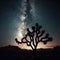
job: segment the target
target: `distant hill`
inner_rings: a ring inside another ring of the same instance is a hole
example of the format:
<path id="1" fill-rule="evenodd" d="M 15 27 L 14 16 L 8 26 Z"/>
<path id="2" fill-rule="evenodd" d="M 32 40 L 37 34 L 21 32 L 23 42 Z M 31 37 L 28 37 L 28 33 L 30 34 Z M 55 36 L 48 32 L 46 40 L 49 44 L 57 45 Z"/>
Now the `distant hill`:
<path id="1" fill-rule="evenodd" d="M 35 60 L 46 59 L 46 60 L 50 59 L 54 59 L 59 58 L 60 60 L 60 47 L 59 46 L 55 47 L 52 49 L 39 49 L 35 52 L 37 53 L 33 53 L 33 51 L 31 50 L 23 50 L 16 46 L 14 46 L 8 45 L 10 46 L 1 47 L 0 50 L 0 60 L 4 60 L 2 59 L 9 60 L 13 60 L 11 59 L 16 60 Z"/>

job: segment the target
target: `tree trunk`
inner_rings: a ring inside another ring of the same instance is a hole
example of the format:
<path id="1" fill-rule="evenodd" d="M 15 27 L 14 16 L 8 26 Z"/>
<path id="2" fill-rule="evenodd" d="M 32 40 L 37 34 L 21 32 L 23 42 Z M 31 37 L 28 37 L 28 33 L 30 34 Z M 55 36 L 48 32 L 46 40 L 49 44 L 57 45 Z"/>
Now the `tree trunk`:
<path id="1" fill-rule="evenodd" d="M 36 49 L 33 49 L 33 60 L 37 60 L 36 57 L 37 57 L 36 54 Z"/>

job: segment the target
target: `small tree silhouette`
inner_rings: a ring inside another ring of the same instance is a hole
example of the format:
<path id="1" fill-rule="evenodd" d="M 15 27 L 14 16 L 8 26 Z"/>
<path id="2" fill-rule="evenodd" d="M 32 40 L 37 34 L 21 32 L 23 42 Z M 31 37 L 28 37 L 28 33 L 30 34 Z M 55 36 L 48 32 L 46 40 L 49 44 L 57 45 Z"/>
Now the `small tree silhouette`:
<path id="1" fill-rule="evenodd" d="M 42 26 L 39 25 L 37 22 L 36 25 L 31 27 L 31 30 L 29 28 L 27 28 L 27 32 L 25 36 L 26 36 L 21 39 L 21 42 L 19 42 L 17 38 L 15 39 L 16 43 L 18 43 L 18 44 L 26 43 L 27 44 L 27 46 L 30 46 L 32 48 L 32 50 L 36 50 L 38 45 L 40 42 L 43 42 L 44 44 L 47 44 L 47 42 L 52 41 L 52 37 L 49 37 L 49 34 L 47 33 L 47 34 L 45 34 L 45 30 L 41 30 Z M 45 35 L 44 35 L 45 34 Z"/>

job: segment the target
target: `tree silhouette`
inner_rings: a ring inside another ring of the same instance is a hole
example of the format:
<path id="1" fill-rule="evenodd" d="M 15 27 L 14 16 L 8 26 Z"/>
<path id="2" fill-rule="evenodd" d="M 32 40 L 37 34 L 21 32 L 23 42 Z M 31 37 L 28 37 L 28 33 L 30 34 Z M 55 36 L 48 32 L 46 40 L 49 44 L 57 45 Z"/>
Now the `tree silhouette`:
<path id="1" fill-rule="evenodd" d="M 47 42 L 52 41 L 52 37 L 51 36 L 50 38 L 48 33 L 45 34 L 45 30 L 41 30 L 42 26 L 40 26 L 37 22 L 34 27 L 33 25 L 31 28 L 32 29 L 27 28 L 27 32 L 25 36 L 21 39 L 21 42 L 19 42 L 17 38 L 15 39 L 16 43 L 20 44 L 25 43 L 26 43 L 28 47 L 29 46 L 33 49 L 31 50 L 36 50 L 39 43 L 42 42 L 45 44 L 47 44 Z"/>

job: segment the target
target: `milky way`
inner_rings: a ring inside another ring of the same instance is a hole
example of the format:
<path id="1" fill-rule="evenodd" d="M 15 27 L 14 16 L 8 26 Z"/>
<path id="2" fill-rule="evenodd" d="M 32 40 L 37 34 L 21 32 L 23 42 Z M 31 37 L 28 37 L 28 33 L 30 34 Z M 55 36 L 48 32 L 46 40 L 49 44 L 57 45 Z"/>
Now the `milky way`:
<path id="1" fill-rule="evenodd" d="M 21 5 L 21 9 L 20 22 L 18 24 L 17 34 L 16 34 L 18 38 L 18 39 L 22 40 L 21 39 L 25 33 L 26 28 L 29 27 L 28 21 L 29 22 L 33 23 L 32 22 L 33 13 L 32 15 L 33 9 L 33 4 L 31 4 L 31 1 L 23 0 Z M 31 6 L 28 6 L 29 5 Z M 30 9 L 30 7 L 31 7 L 31 8 Z"/>

